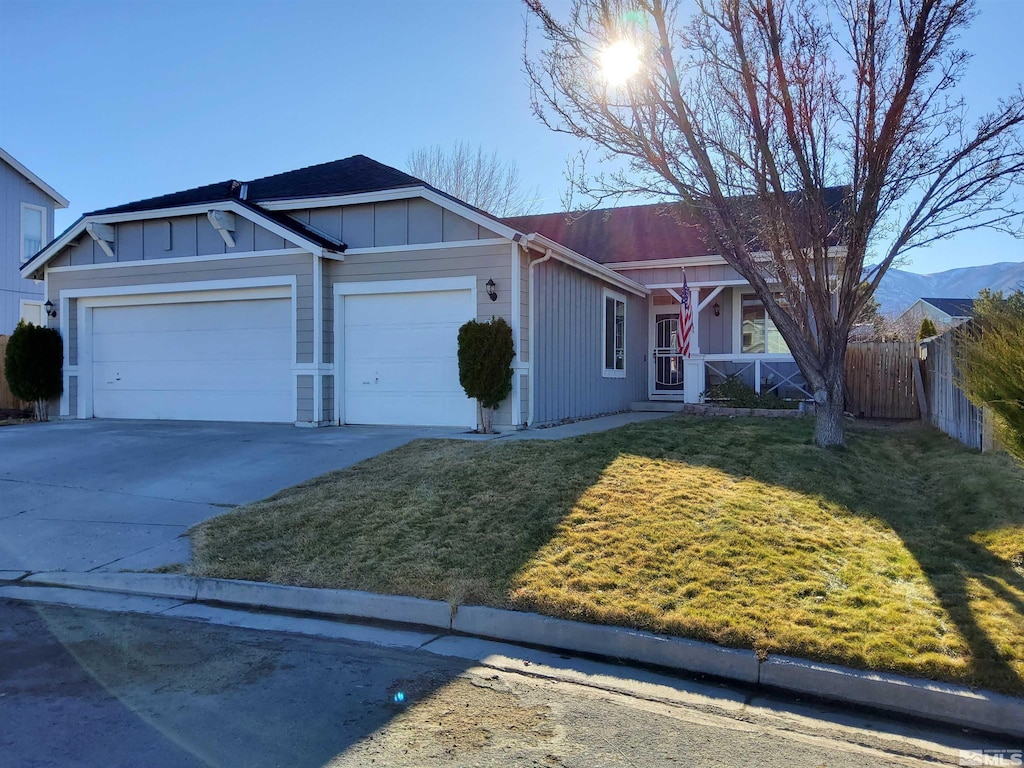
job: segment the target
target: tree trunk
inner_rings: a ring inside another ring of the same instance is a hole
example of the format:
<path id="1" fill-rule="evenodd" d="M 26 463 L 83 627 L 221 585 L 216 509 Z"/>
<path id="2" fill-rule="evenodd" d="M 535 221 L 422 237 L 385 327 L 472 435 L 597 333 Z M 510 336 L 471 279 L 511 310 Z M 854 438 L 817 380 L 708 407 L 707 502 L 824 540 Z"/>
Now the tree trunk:
<path id="1" fill-rule="evenodd" d="M 830 383 L 824 388 L 815 392 L 816 409 L 815 442 L 818 447 L 845 447 L 845 430 L 844 415 L 845 407 L 844 384 L 844 372 L 840 369 L 836 369 L 829 378 Z"/>

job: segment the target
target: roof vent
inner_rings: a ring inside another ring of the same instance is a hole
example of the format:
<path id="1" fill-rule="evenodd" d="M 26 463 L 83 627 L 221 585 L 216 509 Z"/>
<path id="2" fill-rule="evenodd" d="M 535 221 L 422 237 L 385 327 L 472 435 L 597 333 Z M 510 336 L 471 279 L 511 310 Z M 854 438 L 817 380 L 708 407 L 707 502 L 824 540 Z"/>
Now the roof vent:
<path id="1" fill-rule="evenodd" d="M 242 201 L 247 199 L 248 183 L 242 182 L 239 197 Z"/>

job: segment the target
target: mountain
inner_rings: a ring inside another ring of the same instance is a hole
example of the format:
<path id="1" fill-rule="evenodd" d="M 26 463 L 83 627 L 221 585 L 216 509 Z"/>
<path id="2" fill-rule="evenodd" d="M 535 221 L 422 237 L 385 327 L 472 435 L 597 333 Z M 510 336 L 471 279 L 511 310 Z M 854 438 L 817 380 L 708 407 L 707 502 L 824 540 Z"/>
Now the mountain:
<path id="1" fill-rule="evenodd" d="M 881 282 L 875 296 L 880 305 L 880 313 L 894 316 L 900 314 L 916 300 L 923 297 L 956 298 L 974 298 L 984 288 L 1009 292 L 1024 287 L 1024 262 L 1003 262 L 994 264 L 960 268 L 924 275 L 897 269 L 890 269 Z"/>

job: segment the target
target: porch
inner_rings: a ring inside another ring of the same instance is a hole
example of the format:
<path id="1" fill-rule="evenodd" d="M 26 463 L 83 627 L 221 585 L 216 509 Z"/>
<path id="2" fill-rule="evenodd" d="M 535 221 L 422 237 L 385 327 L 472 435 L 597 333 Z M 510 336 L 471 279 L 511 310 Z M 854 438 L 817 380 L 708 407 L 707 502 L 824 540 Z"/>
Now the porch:
<path id="1" fill-rule="evenodd" d="M 714 399 L 714 389 L 728 380 L 738 380 L 758 394 L 772 394 L 783 400 L 805 401 L 812 398 L 804 378 L 779 333 L 748 285 L 703 285 L 691 283 L 690 288 L 694 324 L 690 357 L 678 353 L 679 313 L 679 289 L 655 285 L 650 301 L 648 372 L 648 397 L 650 403 L 701 403 Z"/>

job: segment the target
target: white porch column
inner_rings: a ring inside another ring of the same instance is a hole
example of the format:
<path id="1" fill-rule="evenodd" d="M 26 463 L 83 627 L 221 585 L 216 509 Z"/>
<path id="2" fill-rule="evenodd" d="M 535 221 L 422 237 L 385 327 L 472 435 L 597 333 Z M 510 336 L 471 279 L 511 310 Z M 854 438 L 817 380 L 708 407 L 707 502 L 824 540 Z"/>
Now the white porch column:
<path id="1" fill-rule="evenodd" d="M 704 380 L 705 372 L 704 362 L 702 357 L 691 357 L 684 359 L 684 401 L 687 403 L 699 403 L 701 394 L 705 389 L 705 384 Z"/>
<path id="2" fill-rule="evenodd" d="M 699 336 L 699 314 L 700 316 L 699 306 L 700 288 L 690 288 L 690 305 L 693 315 L 693 329 L 691 343 L 691 355 L 700 355 Z"/>

